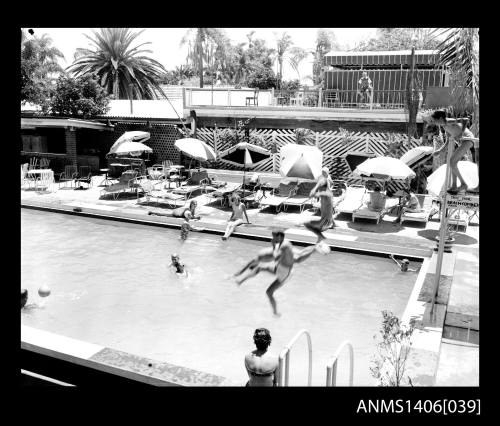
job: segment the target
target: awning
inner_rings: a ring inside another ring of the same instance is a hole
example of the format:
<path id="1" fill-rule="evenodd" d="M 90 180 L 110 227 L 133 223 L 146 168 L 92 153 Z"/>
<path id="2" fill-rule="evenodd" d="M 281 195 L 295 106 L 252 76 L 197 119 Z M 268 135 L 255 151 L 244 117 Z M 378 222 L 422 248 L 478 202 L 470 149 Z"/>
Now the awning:
<path id="1" fill-rule="evenodd" d="M 84 120 L 63 118 L 25 118 L 21 117 L 21 129 L 33 129 L 39 127 L 44 127 L 67 128 L 73 129 L 78 128 L 86 128 L 90 129 L 101 130 L 114 131 L 114 127 L 106 124 L 88 120 Z"/>
<path id="2" fill-rule="evenodd" d="M 325 55 L 325 66 L 356 66 L 367 65 L 374 66 L 378 65 L 383 66 L 406 65 L 410 66 L 411 56 L 411 50 L 403 50 L 399 51 L 372 51 L 332 52 Z M 415 50 L 415 66 L 432 65 L 436 65 L 439 59 L 439 55 L 437 51 L 431 50 Z"/>

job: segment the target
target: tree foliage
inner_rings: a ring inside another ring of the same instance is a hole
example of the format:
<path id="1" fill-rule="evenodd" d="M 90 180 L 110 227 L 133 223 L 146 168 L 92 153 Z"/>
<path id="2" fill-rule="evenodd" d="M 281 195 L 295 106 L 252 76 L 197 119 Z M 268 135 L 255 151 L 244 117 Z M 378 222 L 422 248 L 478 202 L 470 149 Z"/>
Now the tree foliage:
<path id="1" fill-rule="evenodd" d="M 93 31 L 93 38 L 84 33 L 85 37 L 93 44 L 93 49 L 81 48 L 77 49 L 74 62 L 67 70 L 72 72 L 76 77 L 91 74 L 98 76 L 99 84 L 106 89 L 108 94 L 113 94 L 116 99 L 156 99 L 161 91 L 159 80 L 166 71 L 161 63 L 143 54 L 152 53 L 152 50 L 140 49 L 151 42 L 144 42 L 133 47 L 132 42 L 145 31 L 133 32 L 128 28 L 103 28 L 99 32 Z"/>
<path id="2" fill-rule="evenodd" d="M 262 67 L 257 67 L 251 70 L 247 78 L 247 83 L 248 87 L 255 88 L 263 89 L 263 90 L 267 89 L 276 88 L 278 83 L 275 75 L 272 69 L 261 66 Z"/>
<path id="3" fill-rule="evenodd" d="M 383 319 L 379 333 L 381 338 L 376 342 L 377 350 L 377 354 L 372 360 L 372 365 L 370 369 L 372 376 L 378 380 L 381 386 L 399 386 L 403 384 L 405 378 L 411 386 L 411 379 L 406 373 L 406 363 L 410 349 L 411 343 L 411 337 L 414 330 L 414 321 L 411 321 L 407 327 L 402 325 L 399 319 L 389 311 L 382 311 Z"/>
<path id="4" fill-rule="evenodd" d="M 354 50 L 359 51 L 374 51 L 407 50 L 413 47 L 417 50 L 432 50 L 437 48 L 439 41 L 435 39 L 430 28 L 377 28 L 376 36 L 360 43 Z"/>
<path id="5" fill-rule="evenodd" d="M 77 117 L 88 118 L 104 114 L 108 111 L 108 107 L 110 96 L 94 76 L 88 74 L 77 78 L 74 78 L 64 75 L 58 78 L 54 94 L 50 100 L 44 103 L 42 109 L 44 113 L 49 113 L 55 115 Z"/>
<path id="6" fill-rule="evenodd" d="M 64 71 L 58 63 L 58 58 L 64 58 L 63 54 L 56 47 L 52 46 L 52 40 L 47 34 L 43 34 L 40 38 L 36 36 L 31 39 L 22 31 L 21 55 L 21 101 L 24 103 L 28 102 L 40 105 L 49 97 L 53 88 L 52 77 Z"/>
<path id="7" fill-rule="evenodd" d="M 316 48 L 314 53 L 313 74 L 313 81 L 314 85 L 318 85 L 322 83 L 323 75 L 322 71 L 324 58 L 325 54 L 331 51 L 339 50 L 340 46 L 337 41 L 335 35 L 332 31 L 320 28 L 317 32 L 316 39 Z"/>

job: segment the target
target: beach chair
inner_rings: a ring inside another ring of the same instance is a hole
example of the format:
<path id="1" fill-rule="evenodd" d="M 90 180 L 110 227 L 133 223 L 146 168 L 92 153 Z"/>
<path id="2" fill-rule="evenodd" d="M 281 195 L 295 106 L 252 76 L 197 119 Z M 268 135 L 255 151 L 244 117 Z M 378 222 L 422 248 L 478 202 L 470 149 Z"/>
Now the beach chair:
<path id="1" fill-rule="evenodd" d="M 366 188 L 361 185 L 351 185 L 347 187 L 344 198 L 335 208 L 336 212 L 346 214 L 352 214 L 356 210 L 362 207 L 363 203 L 363 199 L 366 193 Z"/>
<path id="2" fill-rule="evenodd" d="M 142 177 L 136 181 L 138 181 L 137 192 L 137 203 L 139 203 L 139 192 L 142 192 L 147 203 L 153 198 L 156 200 L 156 205 L 158 206 L 160 200 L 172 208 L 176 208 L 184 204 L 185 200 L 184 195 L 174 194 L 171 189 L 165 187 L 165 183 L 161 181 L 155 180 L 146 177 Z M 182 204 L 178 204 L 180 200 Z"/>
<path id="3" fill-rule="evenodd" d="M 457 209 L 452 211 L 448 219 L 448 227 L 458 230 L 459 227 L 463 227 L 465 233 L 466 231 L 471 219 L 474 214 L 470 214 L 465 210 L 461 209 Z"/>
<path id="4" fill-rule="evenodd" d="M 405 212 L 402 214 L 400 222 L 402 223 L 406 221 L 421 222 L 427 223 L 431 214 L 433 207 L 433 201 L 434 197 L 430 195 L 416 194 L 416 195 L 419 200 L 421 211 L 419 212 Z"/>
<path id="5" fill-rule="evenodd" d="M 47 158 L 42 157 L 41 159 L 40 157 L 40 163 L 39 165 L 40 169 L 47 169 L 49 168 L 50 160 Z"/>
<path id="6" fill-rule="evenodd" d="M 61 187 L 61 183 L 64 183 L 64 186 L 66 186 L 66 183 L 69 182 L 71 183 L 71 187 L 77 173 L 77 166 L 73 165 L 66 165 L 64 171 L 59 176 L 59 180 L 58 178 L 59 184 L 59 188 Z"/>
<path id="7" fill-rule="evenodd" d="M 277 189 L 274 190 L 272 195 L 264 197 L 260 201 L 260 206 L 261 210 L 264 208 L 271 206 L 275 207 L 276 214 L 280 211 L 284 201 L 288 198 L 293 195 L 298 182 L 298 179 L 293 180 L 289 178 L 284 178 L 280 183 Z"/>
<path id="8" fill-rule="evenodd" d="M 227 182 L 224 186 L 218 188 L 212 192 L 207 194 L 207 198 L 211 198 L 214 200 L 221 200 L 221 207 L 228 203 L 228 200 L 231 195 L 240 189 L 242 184 L 240 183 Z"/>
<path id="9" fill-rule="evenodd" d="M 192 172 L 191 176 L 186 180 L 184 184 L 179 187 L 172 190 L 173 194 L 183 195 L 186 201 L 190 196 L 198 191 L 207 193 L 209 191 L 213 191 L 217 188 L 210 186 L 211 179 L 210 179 L 206 170 Z"/>
<path id="10" fill-rule="evenodd" d="M 243 182 L 241 186 L 237 191 L 237 193 L 240 197 L 242 202 L 244 202 L 247 206 L 250 204 L 258 203 L 260 198 L 258 192 L 261 185 L 260 180 L 260 176 L 257 172 L 253 174 L 245 177 Z"/>
<path id="11" fill-rule="evenodd" d="M 286 211 L 289 206 L 298 206 L 301 213 L 302 213 L 306 206 L 313 204 L 313 200 L 310 196 L 310 192 L 316 185 L 317 181 L 303 181 L 299 182 L 292 195 L 283 201 L 283 210 Z"/>
<path id="12" fill-rule="evenodd" d="M 91 171 L 89 166 L 80 166 L 77 175 L 76 173 L 74 178 L 75 182 L 75 186 L 79 186 L 77 185 L 83 183 L 87 184 L 88 189 L 92 186 L 92 176 Z"/>
<path id="13" fill-rule="evenodd" d="M 38 158 L 36 157 L 31 157 L 29 163 L 29 169 L 36 169 L 38 164 Z"/>
<path id="14" fill-rule="evenodd" d="M 386 198 L 384 207 L 380 209 L 375 210 L 370 208 L 367 203 L 360 208 L 353 211 L 352 216 L 352 220 L 354 223 L 356 219 L 366 219 L 375 220 L 377 224 L 378 224 L 384 215 L 397 205 L 399 201 L 397 197 Z"/>
<path id="15" fill-rule="evenodd" d="M 37 177 L 34 182 L 36 191 L 45 190 L 49 190 L 54 182 L 54 174 L 52 170 L 48 169 L 46 169 L 41 172 Z"/>
<path id="16" fill-rule="evenodd" d="M 110 185 L 101 190 L 101 196 L 105 196 L 111 194 L 115 200 L 117 199 L 120 193 L 132 191 L 132 190 L 137 191 L 138 187 L 137 178 L 137 171 L 133 170 L 128 170 L 123 172 L 119 179 L 118 183 Z"/>

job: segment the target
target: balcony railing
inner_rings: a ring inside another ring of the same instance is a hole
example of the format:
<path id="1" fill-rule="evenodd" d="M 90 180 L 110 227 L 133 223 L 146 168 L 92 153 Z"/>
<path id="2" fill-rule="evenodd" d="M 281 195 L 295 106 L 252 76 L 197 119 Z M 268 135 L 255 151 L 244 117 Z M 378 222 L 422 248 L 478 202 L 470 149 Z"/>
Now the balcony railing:
<path id="1" fill-rule="evenodd" d="M 294 108 L 298 107 L 309 108 L 359 108 L 382 109 L 403 109 L 406 105 L 406 90 L 373 90 L 370 97 L 367 93 L 361 93 L 355 90 L 328 89 L 310 90 L 306 89 L 296 90 L 257 90 L 249 88 L 242 89 L 224 88 L 184 88 L 184 102 L 185 108 L 196 106 L 247 107 L 261 108 L 266 107 L 283 107 Z"/>

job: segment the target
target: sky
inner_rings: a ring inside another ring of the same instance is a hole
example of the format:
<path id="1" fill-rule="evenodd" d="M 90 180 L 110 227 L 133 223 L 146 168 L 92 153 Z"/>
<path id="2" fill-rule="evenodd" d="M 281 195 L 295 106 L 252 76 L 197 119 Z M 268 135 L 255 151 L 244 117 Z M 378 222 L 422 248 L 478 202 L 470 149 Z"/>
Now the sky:
<path id="1" fill-rule="evenodd" d="M 151 57 L 159 62 L 168 70 L 172 70 L 177 66 L 185 64 L 185 60 L 187 52 L 187 46 L 180 46 L 181 40 L 189 28 L 148 28 L 134 41 L 138 44 L 144 42 L 152 42 L 144 48 L 152 50 Z M 295 46 L 311 50 L 315 49 L 315 39 L 318 28 L 224 28 L 228 36 L 233 44 L 248 41 L 246 35 L 252 31 L 256 31 L 253 37 L 265 39 L 268 47 L 275 47 L 276 41 L 276 35 L 281 35 L 284 31 L 291 36 Z M 64 69 L 73 62 L 74 53 L 78 47 L 91 47 L 90 41 L 83 34 L 92 35 L 91 28 L 33 28 L 35 35 L 42 36 L 45 32 L 53 39 L 53 46 L 58 48 L 65 55 L 65 59 L 59 62 Z M 375 36 L 376 28 L 326 28 L 333 31 L 339 43 L 347 48 L 352 48 L 361 41 L 368 39 Z M 283 73 L 285 80 L 300 78 L 305 83 L 304 77 L 312 74 L 312 55 L 301 63 L 299 69 L 299 75 L 289 66 L 285 65 Z M 142 27 L 135 30 L 142 30 Z"/>

